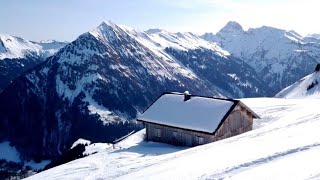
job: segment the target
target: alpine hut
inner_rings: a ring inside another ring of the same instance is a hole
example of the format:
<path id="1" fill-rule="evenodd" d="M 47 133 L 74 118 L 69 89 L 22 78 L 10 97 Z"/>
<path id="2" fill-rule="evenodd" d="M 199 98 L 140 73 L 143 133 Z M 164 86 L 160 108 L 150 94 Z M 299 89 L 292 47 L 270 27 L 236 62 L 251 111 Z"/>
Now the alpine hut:
<path id="1" fill-rule="evenodd" d="M 164 93 L 154 102 L 149 106 L 145 112 L 138 116 L 137 120 L 144 123 L 146 130 L 146 140 L 159 142 L 182 146 L 195 146 L 212 142 L 227 138 L 233 136 L 252 130 L 253 118 L 259 118 L 259 116 L 243 103 L 239 100 L 218 98 L 200 96 L 192 95 L 187 92 L 183 93 Z"/>

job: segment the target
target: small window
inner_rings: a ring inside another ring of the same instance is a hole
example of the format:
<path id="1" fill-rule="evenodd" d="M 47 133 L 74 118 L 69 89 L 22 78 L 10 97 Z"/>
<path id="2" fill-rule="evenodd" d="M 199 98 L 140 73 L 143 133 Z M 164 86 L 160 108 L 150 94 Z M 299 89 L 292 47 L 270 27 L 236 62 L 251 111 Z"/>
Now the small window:
<path id="1" fill-rule="evenodd" d="M 155 136 L 159 138 L 161 137 L 161 129 L 155 129 Z"/>
<path id="2" fill-rule="evenodd" d="M 173 135 L 174 139 L 177 139 L 178 137 L 178 132 L 177 131 L 173 131 Z"/>
<path id="3" fill-rule="evenodd" d="M 197 145 L 198 144 L 204 144 L 204 138 L 199 136 L 196 136 Z"/>

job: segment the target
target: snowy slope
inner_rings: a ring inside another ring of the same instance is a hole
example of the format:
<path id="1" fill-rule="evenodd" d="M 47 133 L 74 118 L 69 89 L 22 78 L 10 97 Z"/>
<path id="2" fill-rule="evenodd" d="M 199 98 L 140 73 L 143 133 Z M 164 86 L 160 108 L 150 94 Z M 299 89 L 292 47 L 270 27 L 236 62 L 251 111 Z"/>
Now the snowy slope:
<path id="1" fill-rule="evenodd" d="M 294 31 L 289 31 L 266 26 L 263 26 L 259 28 L 250 28 L 246 31 L 244 31 L 241 25 L 236 22 L 231 21 L 216 34 L 208 33 L 202 36 L 205 39 L 212 42 L 217 42 L 220 46 L 228 51 L 235 56 L 242 59 L 250 65 L 263 80 L 267 85 L 279 92 L 282 89 L 295 82 L 308 74 L 308 70 L 315 66 L 319 62 L 320 56 L 320 44 L 318 39 L 307 37 L 305 38 Z"/>
<path id="2" fill-rule="evenodd" d="M 320 72 L 313 72 L 313 73 L 301 79 L 295 83 L 287 87 L 278 93 L 275 97 L 282 98 L 320 98 L 320 84 L 319 86 L 320 78 Z"/>
<path id="3" fill-rule="evenodd" d="M 177 147 L 159 143 L 149 142 L 143 142 L 143 130 L 131 136 L 125 140 L 117 144 L 115 149 L 110 148 L 102 150 L 98 153 L 48 170 L 27 178 L 28 179 L 80 179 L 84 178 L 89 179 L 320 179 L 320 174 L 318 157 L 320 157 L 320 141 L 318 135 L 320 124 L 320 114 L 317 107 L 320 101 L 316 99 L 311 99 L 307 101 L 303 100 L 257 98 L 255 99 L 242 99 L 242 101 L 260 115 L 261 119 L 254 121 L 254 130 L 237 136 L 216 142 L 192 148 Z"/>

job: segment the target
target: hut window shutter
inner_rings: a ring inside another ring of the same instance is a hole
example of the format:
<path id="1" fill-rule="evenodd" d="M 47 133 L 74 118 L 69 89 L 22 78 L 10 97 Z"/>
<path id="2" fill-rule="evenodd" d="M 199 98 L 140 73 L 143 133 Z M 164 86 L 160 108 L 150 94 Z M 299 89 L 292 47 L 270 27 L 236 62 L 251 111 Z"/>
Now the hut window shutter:
<path id="1" fill-rule="evenodd" d="M 196 139 L 198 144 L 204 144 L 204 138 L 199 136 L 197 136 Z"/>
<path id="2" fill-rule="evenodd" d="M 173 132 L 173 136 L 176 140 L 178 136 L 178 132 L 176 131 Z"/>
<path id="3" fill-rule="evenodd" d="M 203 137 L 199 137 L 199 144 L 204 144 L 204 138 Z"/>
<path id="4" fill-rule="evenodd" d="M 155 136 L 159 138 L 161 137 L 161 129 L 155 129 Z"/>

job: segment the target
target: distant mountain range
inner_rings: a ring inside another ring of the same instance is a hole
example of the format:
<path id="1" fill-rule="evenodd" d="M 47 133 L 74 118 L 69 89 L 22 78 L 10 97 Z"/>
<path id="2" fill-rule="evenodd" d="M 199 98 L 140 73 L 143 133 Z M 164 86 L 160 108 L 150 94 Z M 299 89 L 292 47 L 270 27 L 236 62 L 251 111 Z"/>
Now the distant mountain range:
<path id="1" fill-rule="evenodd" d="M 247 31 L 243 30 L 240 24 L 231 21 L 216 34 L 208 33 L 201 36 L 208 41 L 217 42 L 221 47 L 229 52 L 233 55 L 241 59 L 252 67 L 259 76 L 259 78 L 269 86 L 272 93 L 278 92 L 289 85 L 293 83 L 310 72 L 320 60 L 320 40 L 312 37 L 304 37 L 293 31 L 288 31 L 266 26 L 259 28 L 251 28 Z"/>
<path id="2" fill-rule="evenodd" d="M 1 77 L 3 90 L 0 94 L 0 141 L 7 140 L 16 147 L 23 157 L 27 159 L 40 159 L 57 157 L 71 146 L 79 137 L 93 141 L 110 142 L 134 130 L 142 128 L 133 121 L 137 114 L 142 112 L 160 95 L 166 91 L 183 91 L 188 90 L 193 94 L 235 98 L 265 96 L 273 96 L 282 89 L 309 73 L 319 61 L 320 49 L 320 41 L 315 38 L 309 37 L 305 38 L 292 31 L 287 31 L 269 27 L 263 27 L 246 31 L 237 22 L 230 22 L 216 34 L 208 33 L 200 37 L 192 33 L 173 33 L 159 29 L 154 29 L 143 32 L 121 25 L 110 22 L 104 22 L 96 28 L 79 36 L 76 40 L 68 44 L 56 42 L 46 42 L 37 43 L 6 35 L 1 37 L 0 62 L 6 62 L 6 71 L 13 74 L 9 79 L 4 81 L 6 75 Z M 31 65 L 27 67 L 28 60 Z"/>

